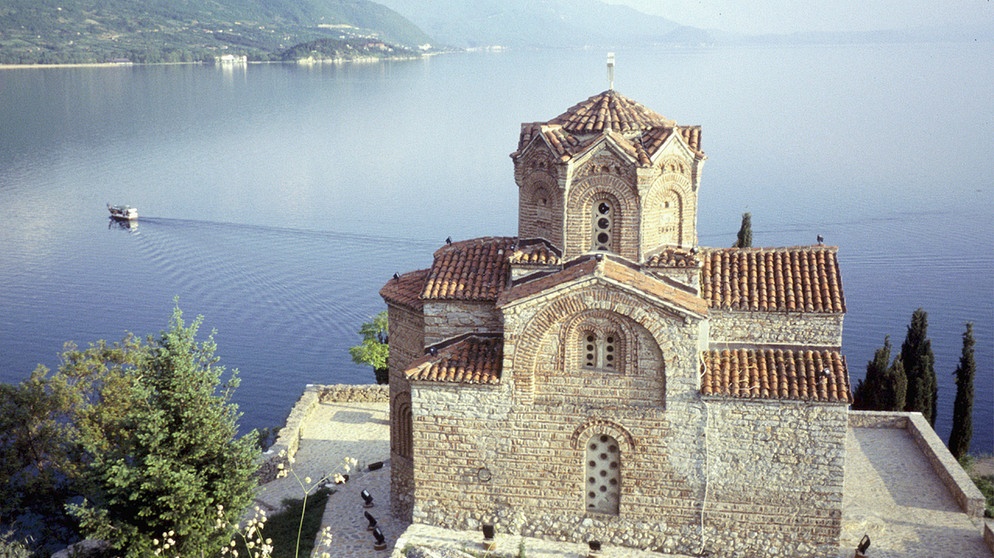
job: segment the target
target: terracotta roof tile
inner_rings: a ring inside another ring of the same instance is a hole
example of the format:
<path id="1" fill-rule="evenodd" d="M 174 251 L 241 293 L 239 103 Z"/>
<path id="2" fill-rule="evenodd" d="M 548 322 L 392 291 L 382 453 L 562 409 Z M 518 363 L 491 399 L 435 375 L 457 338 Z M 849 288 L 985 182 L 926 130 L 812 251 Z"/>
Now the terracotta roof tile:
<path id="1" fill-rule="evenodd" d="M 389 280 L 379 291 L 380 296 L 389 302 L 413 309 L 421 309 L 423 305 L 420 296 L 423 289 L 430 270 L 426 269 L 406 273 L 394 279 Z"/>
<path id="2" fill-rule="evenodd" d="M 705 301 L 691 293 L 672 286 L 621 263 L 615 262 L 607 256 L 599 260 L 593 256 L 587 256 L 574 260 L 560 271 L 549 274 L 541 274 L 527 278 L 516 284 L 502 295 L 498 302 L 499 307 L 513 302 L 590 275 L 600 275 L 671 303 L 687 312 L 703 316 L 707 314 L 707 307 Z"/>
<path id="3" fill-rule="evenodd" d="M 469 335 L 437 350 L 436 355 L 427 355 L 415 361 L 404 373 L 409 380 L 451 383 L 476 384 L 488 384 L 492 385 L 500 383 L 503 358 L 503 340 L 500 336 L 487 337 L 475 335 Z"/>
<path id="4" fill-rule="evenodd" d="M 545 266 L 556 265 L 560 263 L 560 253 L 549 242 L 542 239 L 520 241 L 511 254 L 510 259 L 510 264 L 521 265 L 530 265 Z"/>
<path id="5" fill-rule="evenodd" d="M 785 248 L 701 249 L 703 264 L 701 272 L 701 295 L 714 308 L 750 311 L 776 311 L 799 312 L 845 313 L 845 303 L 837 257 L 837 248 L 824 246 Z"/>
<path id="6" fill-rule="evenodd" d="M 642 166 L 651 166 L 651 158 L 676 130 L 696 153 L 703 155 L 700 149 L 701 126 L 680 127 L 673 121 L 610 89 L 573 106 L 564 113 L 546 123 L 539 122 L 522 124 L 517 151 L 511 157 L 519 156 L 535 138 L 542 136 L 560 161 L 566 161 L 584 152 L 603 135 L 607 135 Z"/>
<path id="7" fill-rule="evenodd" d="M 495 301 L 507 284 L 510 271 L 509 257 L 511 248 L 517 240 L 513 237 L 486 237 L 452 243 L 437 250 L 421 295 L 422 300 L 440 300 Z"/>
<path id="8" fill-rule="evenodd" d="M 656 254 L 649 256 L 646 261 L 645 265 L 651 267 L 667 267 L 686 268 L 699 266 L 700 262 L 695 252 L 684 248 L 668 247 Z"/>
<path id="9" fill-rule="evenodd" d="M 702 395 L 760 399 L 780 399 L 825 402 L 851 403 L 850 386 L 845 359 L 838 350 L 740 349 L 705 351 L 702 356 Z"/>
<path id="10" fill-rule="evenodd" d="M 607 90 L 575 105 L 549 123 L 561 124 L 564 129 L 575 134 L 589 134 L 612 130 L 623 132 L 635 132 L 661 126 L 673 127 L 676 123 L 613 90 Z"/>

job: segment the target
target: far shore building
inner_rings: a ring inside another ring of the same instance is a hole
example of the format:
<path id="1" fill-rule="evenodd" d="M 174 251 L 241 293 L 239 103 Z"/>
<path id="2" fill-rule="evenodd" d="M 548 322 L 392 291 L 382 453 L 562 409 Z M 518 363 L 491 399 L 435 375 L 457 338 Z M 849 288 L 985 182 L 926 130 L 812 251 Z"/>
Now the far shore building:
<path id="1" fill-rule="evenodd" d="M 588 98 L 548 121 L 523 124 L 513 160 L 518 199 L 518 236 L 457 240 L 436 250 L 431 268 L 398 275 L 380 290 L 389 311 L 392 499 L 395 513 L 419 523 L 463 530 L 494 522 L 500 532 L 582 543 L 589 540 L 674 553 L 720 556 L 835 556 L 841 531 L 850 380 L 841 348 L 845 301 L 835 247 L 816 245 L 782 248 L 709 248 L 697 246 L 698 194 L 704 157 L 700 126 L 682 126 L 611 89 Z"/>

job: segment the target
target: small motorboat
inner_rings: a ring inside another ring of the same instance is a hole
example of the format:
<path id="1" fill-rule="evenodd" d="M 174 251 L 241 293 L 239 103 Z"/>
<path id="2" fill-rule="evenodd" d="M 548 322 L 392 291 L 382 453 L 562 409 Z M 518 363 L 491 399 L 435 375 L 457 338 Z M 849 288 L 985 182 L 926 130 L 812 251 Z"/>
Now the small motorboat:
<path id="1" fill-rule="evenodd" d="M 126 205 L 112 205 L 108 203 L 107 207 L 110 213 L 112 219 L 125 221 L 137 220 L 138 216 L 138 213 L 136 208 Z"/>

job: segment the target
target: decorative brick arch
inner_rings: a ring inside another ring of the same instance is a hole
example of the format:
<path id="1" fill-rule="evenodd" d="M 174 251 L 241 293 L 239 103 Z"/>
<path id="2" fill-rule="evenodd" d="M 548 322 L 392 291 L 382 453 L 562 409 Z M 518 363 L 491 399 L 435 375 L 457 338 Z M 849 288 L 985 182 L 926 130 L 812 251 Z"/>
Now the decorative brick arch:
<path id="1" fill-rule="evenodd" d="M 566 368 L 577 368 L 581 367 L 579 349 L 581 339 L 586 333 L 594 331 L 601 333 L 613 332 L 621 338 L 616 341 L 617 354 L 622 355 L 614 370 L 622 374 L 635 374 L 638 369 L 638 359 L 632 356 L 638 354 L 638 336 L 631 321 L 626 317 L 616 313 L 604 310 L 587 310 L 578 313 L 563 322 L 560 335 L 560 355 L 559 362 Z"/>
<path id="2" fill-rule="evenodd" d="M 604 434 L 612 437 L 617 441 L 622 452 L 630 455 L 634 454 L 637 448 L 634 436 L 623 426 L 615 422 L 608 419 L 598 418 L 590 418 L 575 429 L 570 438 L 570 447 L 576 450 L 584 450 L 583 444 L 591 437 L 595 435 Z"/>
<path id="3" fill-rule="evenodd" d="M 563 327 L 564 321 L 586 311 L 599 310 L 610 312 L 624 317 L 648 331 L 660 351 L 664 337 L 663 326 L 659 320 L 660 314 L 669 315 L 675 319 L 682 320 L 681 316 L 668 313 L 654 305 L 647 305 L 644 300 L 630 294 L 613 289 L 603 289 L 595 290 L 585 288 L 579 291 L 567 294 L 549 302 L 520 329 L 520 333 L 515 335 L 513 360 L 515 373 L 515 391 L 523 403 L 531 403 L 535 392 L 535 375 L 543 338 L 551 331 Z M 627 314 L 616 311 L 619 306 L 624 306 L 632 310 Z M 664 368 L 660 373 L 666 373 Z"/>
<path id="4" fill-rule="evenodd" d="M 641 210 L 643 217 L 642 224 L 643 254 L 652 252 L 664 245 L 671 245 L 689 247 L 696 244 L 696 194 L 692 191 L 690 179 L 684 174 L 669 172 L 656 179 L 645 196 Z"/>
<path id="5" fill-rule="evenodd" d="M 595 174 L 583 179 L 571 188 L 566 199 L 567 235 L 565 250 L 567 259 L 589 251 L 591 247 L 591 225 L 594 217 L 593 208 L 598 201 L 605 200 L 611 203 L 615 212 L 612 226 L 616 239 L 611 250 L 630 259 L 636 259 L 638 240 L 639 207 L 637 194 L 634 185 L 615 175 L 607 174 Z"/>

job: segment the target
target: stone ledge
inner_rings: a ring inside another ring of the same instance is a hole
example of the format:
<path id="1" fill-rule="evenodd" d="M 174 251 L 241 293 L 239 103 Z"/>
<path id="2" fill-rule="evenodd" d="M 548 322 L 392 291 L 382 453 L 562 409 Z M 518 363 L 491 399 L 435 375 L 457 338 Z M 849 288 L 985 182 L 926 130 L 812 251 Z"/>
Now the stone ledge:
<path id="1" fill-rule="evenodd" d="M 982 518 L 985 507 L 985 499 L 979 490 L 949 451 L 921 413 L 865 411 L 849 411 L 849 428 L 890 428 L 907 430 L 923 454 L 929 461 L 934 471 L 966 514 L 973 518 Z"/>
<path id="2" fill-rule="evenodd" d="M 994 552 L 994 531 L 992 527 L 992 523 L 989 521 L 985 521 L 984 524 L 983 535 L 984 541 L 993 554 Z"/>
<path id="3" fill-rule="evenodd" d="M 260 485 L 275 480 L 282 463 L 285 467 L 288 462 L 298 451 L 304 423 L 318 404 L 328 402 L 389 402 L 388 386 L 371 384 L 365 385 L 338 384 L 332 385 L 307 384 L 303 393 L 289 413 L 284 427 L 280 429 L 275 442 L 263 455 L 257 474 Z"/>

